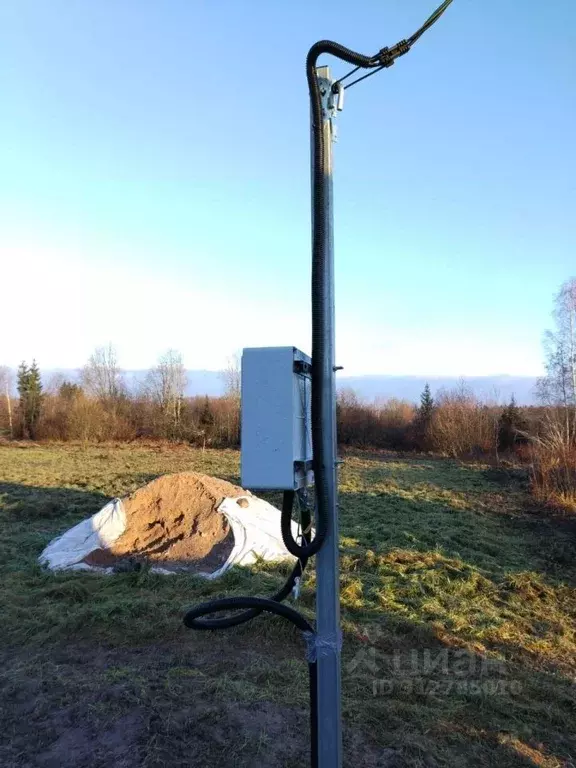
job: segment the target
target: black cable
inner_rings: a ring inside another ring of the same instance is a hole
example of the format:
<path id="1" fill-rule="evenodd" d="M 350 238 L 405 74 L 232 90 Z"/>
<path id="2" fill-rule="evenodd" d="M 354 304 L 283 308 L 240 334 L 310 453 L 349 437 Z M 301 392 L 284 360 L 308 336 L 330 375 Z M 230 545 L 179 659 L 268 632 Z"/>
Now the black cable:
<path id="1" fill-rule="evenodd" d="M 311 768 L 317 768 L 318 764 L 318 684 L 317 665 L 316 661 L 308 661 L 309 677 L 309 694 L 310 716 L 310 733 L 311 737 L 310 742 Z"/>
<path id="2" fill-rule="evenodd" d="M 345 75 L 338 80 L 337 83 L 341 83 L 345 81 L 345 80 L 356 72 L 362 67 L 358 66 L 351 70 Z"/>
<path id="3" fill-rule="evenodd" d="M 327 394 L 322 385 L 322 373 L 326 363 L 325 334 L 325 317 L 328 298 L 326 275 L 325 229 L 324 214 L 327 192 L 327 170 L 324 166 L 324 141 L 322 127 L 322 100 L 316 72 L 318 58 L 324 54 L 330 54 L 356 67 L 367 68 L 379 68 L 380 62 L 377 58 L 363 55 L 332 41 L 324 40 L 312 45 L 306 60 L 306 72 L 311 104 L 313 149 L 312 188 L 313 218 L 312 269 L 312 388 L 311 406 L 313 462 L 316 502 L 316 529 L 314 537 L 310 543 L 300 546 L 293 541 L 286 516 L 282 516 L 282 531 L 284 543 L 292 554 L 301 557 L 310 557 L 319 550 L 326 536 L 330 511 L 328 506 L 329 485 L 332 481 L 334 468 L 328 465 L 328 459 L 324 454 L 322 435 L 322 415 Z"/>
<path id="4" fill-rule="evenodd" d="M 248 609 L 255 609 L 261 612 L 266 611 L 280 616 L 289 620 L 303 632 L 314 634 L 314 629 L 306 619 L 299 612 L 283 603 L 266 598 L 247 596 L 239 596 L 237 597 L 228 597 L 202 603 L 188 610 L 185 615 L 184 620 L 185 627 L 197 629 L 211 629 L 208 625 L 200 626 L 196 623 L 197 619 L 209 614 L 227 610 Z"/>
<path id="5" fill-rule="evenodd" d="M 300 560 L 305 562 L 318 551 L 325 537 L 325 526 L 321 528 L 320 537 L 317 530 L 314 540 L 310 540 L 310 515 L 309 510 L 302 516 L 301 521 L 304 534 L 302 543 L 298 543 L 294 538 L 292 532 L 292 515 L 294 495 L 294 491 L 286 491 L 283 496 L 283 501 L 281 515 L 281 533 L 284 544 L 289 552 Z"/>
<path id="6" fill-rule="evenodd" d="M 307 644 L 314 644 L 315 634 L 313 627 L 299 612 L 288 606 L 270 599 L 254 597 L 230 597 L 212 601 L 208 601 L 188 610 L 184 618 L 185 626 L 196 629 L 207 629 L 214 628 L 204 624 L 199 624 L 198 620 L 202 617 L 219 611 L 241 609 L 247 609 L 246 612 L 256 611 L 256 616 L 263 611 L 269 612 L 282 617 L 290 621 L 302 632 Z M 311 768 L 317 768 L 318 762 L 317 693 L 317 666 L 315 654 L 308 654 L 309 683 L 311 752 Z"/>
<path id="7" fill-rule="evenodd" d="M 292 514 L 295 491 L 285 491 L 282 505 L 281 522 L 282 536 L 287 549 L 299 559 L 285 583 L 272 598 L 250 597 L 230 597 L 208 601 L 188 610 L 184 619 L 185 626 L 198 630 L 209 630 L 229 628 L 240 625 L 266 611 L 283 617 L 295 624 L 312 643 L 315 637 L 313 628 L 303 616 L 282 602 L 290 593 L 305 568 L 308 558 L 319 551 L 326 537 L 329 521 L 329 486 L 334 468 L 327 465 L 322 442 L 322 416 L 326 393 L 322 386 L 322 373 L 326 360 L 324 320 L 328 297 L 327 286 L 324 213 L 327 193 L 327 170 L 324 166 L 324 146 L 322 100 L 316 70 L 318 58 L 323 54 L 331 54 L 355 67 L 335 84 L 334 88 L 361 68 L 374 70 L 345 87 L 351 86 L 382 69 L 391 66 L 396 58 L 407 53 L 413 43 L 441 16 L 452 0 L 446 0 L 412 37 L 390 48 L 384 48 L 375 56 L 365 56 L 332 41 L 319 41 L 309 49 L 306 61 L 306 74 L 311 102 L 313 154 L 312 185 L 313 219 L 312 274 L 312 429 L 313 461 L 316 495 L 316 528 L 314 539 L 310 539 L 310 511 L 306 505 L 302 511 L 302 542 L 298 543 L 292 535 Z M 309 656 L 310 697 L 311 767 L 316 768 L 318 760 L 317 675 L 315 656 Z M 241 610 L 223 618 L 214 618 L 210 614 Z"/>
<path id="8" fill-rule="evenodd" d="M 454 0 L 445 0 L 433 13 L 419 29 L 408 39 L 408 43 L 411 45 L 419 39 L 443 14 L 448 7 Z"/>
<path id="9" fill-rule="evenodd" d="M 407 53 L 415 42 L 438 20 L 453 1 L 454 0 L 445 0 L 415 33 L 406 40 L 401 41 L 391 48 L 385 47 L 371 60 L 379 60 L 380 66 L 377 71 L 390 66 L 394 63 L 395 59 Z M 365 65 L 356 66 L 356 67 L 333 84 L 333 90 L 341 83 Z M 344 87 L 347 89 L 360 82 L 375 73 L 375 71 L 361 77 Z"/>
<path id="10" fill-rule="evenodd" d="M 360 82 L 377 73 L 383 69 L 384 65 L 372 70 L 368 73 L 346 85 L 344 88 L 347 89 Z M 343 81 L 338 81 L 341 82 Z"/>
<path id="11" fill-rule="evenodd" d="M 203 611 L 195 618 L 194 609 L 189 610 L 186 615 L 185 622 L 186 626 L 197 630 L 207 630 L 226 629 L 238 626 L 260 615 L 263 609 L 253 608 L 245 611 L 221 618 L 203 618 L 208 614 Z M 300 556 L 283 586 L 268 600 L 279 603 L 286 599 L 293 590 L 297 578 L 301 578 L 308 560 L 308 556 Z M 301 511 L 302 536 L 304 544 L 308 544 L 310 533 L 311 518 L 309 508 L 304 506 Z M 294 495 L 293 491 L 284 492 L 281 521 L 288 517 L 291 523 L 291 518 Z M 221 601 L 216 600 L 209 603 L 216 608 L 208 613 L 219 612 Z"/>
<path id="12" fill-rule="evenodd" d="M 333 41 L 325 40 L 315 43 L 309 50 L 306 61 L 306 74 L 310 96 L 312 120 L 312 197 L 313 219 L 312 270 L 312 391 L 311 404 L 313 463 L 316 498 L 316 531 L 313 539 L 300 545 L 294 541 L 291 530 L 291 505 L 288 513 L 288 503 L 283 505 L 281 520 L 282 536 L 287 549 L 297 557 L 308 558 L 317 553 L 326 537 L 330 512 L 328 501 L 330 496 L 328 484 L 332 482 L 334 467 L 330 466 L 324 452 L 322 433 L 323 428 L 322 417 L 327 394 L 323 386 L 322 375 L 327 359 L 325 345 L 325 320 L 328 297 L 326 269 L 327 259 L 324 214 L 326 207 L 328 170 L 324 166 L 324 138 L 322 128 L 322 100 L 316 70 L 319 57 L 324 54 L 330 54 L 358 68 L 372 69 L 378 71 L 393 64 L 395 58 L 406 54 L 410 48 L 410 41 L 402 40 L 391 48 L 384 48 L 375 56 L 366 56 Z M 436 21 L 453 0 L 446 0 L 410 39 L 416 40 Z"/>

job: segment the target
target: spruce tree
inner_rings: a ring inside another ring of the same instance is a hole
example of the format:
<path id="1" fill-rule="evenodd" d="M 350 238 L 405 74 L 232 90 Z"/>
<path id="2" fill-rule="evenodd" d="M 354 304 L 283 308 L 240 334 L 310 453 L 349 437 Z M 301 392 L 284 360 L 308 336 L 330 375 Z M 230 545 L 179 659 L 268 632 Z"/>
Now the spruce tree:
<path id="1" fill-rule="evenodd" d="M 31 439 L 36 439 L 37 428 L 41 413 L 43 397 L 41 377 L 39 369 L 35 360 L 33 360 L 29 373 L 29 385 L 28 389 L 29 405 L 29 415 L 28 428 Z"/>
<path id="2" fill-rule="evenodd" d="M 213 437 L 213 430 L 215 422 L 215 418 L 209 397 L 206 395 L 202 409 L 200 413 L 198 422 L 200 428 L 199 432 L 203 440 L 203 450 L 205 447 L 207 442 L 211 441 Z"/>
<path id="3" fill-rule="evenodd" d="M 199 422 L 200 426 L 205 430 L 213 426 L 215 421 L 214 415 L 209 397 L 206 394 L 204 402 L 203 407 L 200 413 Z"/>
<path id="4" fill-rule="evenodd" d="M 40 418 L 43 399 L 41 377 L 39 369 L 34 359 L 30 367 L 23 361 L 18 368 L 17 381 L 17 385 L 20 401 L 20 410 L 22 430 L 22 437 L 27 437 L 31 439 L 36 439 L 38 423 Z"/>
<path id="5" fill-rule="evenodd" d="M 512 450 L 516 444 L 525 442 L 526 439 L 523 434 L 527 428 L 526 423 L 521 411 L 517 405 L 513 395 L 510 402 L 504 409 L 499 419 L 498 432 L 498 449 L 501 451 Z"/>
<path id="6" fill-rule="evenodd" d="M 70 403 L 82 397 L 83 393 L 83 388 L 78 384 L 65 380 L 60 385 L 58 389 L 58 396 L 69 403 Z"/>
<path id="7" fill-rule="evenodd" d="M 20 427 L 20 437 L 25 438 L 27 437 L 26 417 L 27 407 L 27 397 L 28 385 L 29 369 L 26 363 L 22 361 L 18 368 L 17 375 L 17 389 L 19 397 Z"/>
<path id="8" fill-rule="evenodd" d="M 430 388 L 428 383 L 426 383 L 420 399 L 420 404 L 417 415 L 416 424 L 416 440 L 419 448 L 425 450 L 429 448 L 429 442 L 430 429 L 435 406 L 434 398 L 432 397 Z"/>
<path id="9" fill-rule="evenodd" d="M 419 417 L 424 423 L 429 424 L 433 415 L 434 405 L 434 400 L 431 394 L 431 391 L 428 383 L 426 383 L 420 399 L 421 403 L 419 409 Z"/>

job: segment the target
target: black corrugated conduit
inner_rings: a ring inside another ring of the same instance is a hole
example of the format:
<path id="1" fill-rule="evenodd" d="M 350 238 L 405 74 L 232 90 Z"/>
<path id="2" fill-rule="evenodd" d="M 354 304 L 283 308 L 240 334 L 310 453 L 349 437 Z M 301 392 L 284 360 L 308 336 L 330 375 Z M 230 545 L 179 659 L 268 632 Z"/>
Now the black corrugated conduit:
<path id="1" fill-rule="evenodd" d="M 329 479 L 325 470 L 322 437 L 323 426 L 321 417 L 325 393 L 322 387 L 322 372 L 326 356 L 325 343 L 324 310 L 328 295 L 324 281 L 326 253 L 323 211 L 325 207 L 327 169 L 324 168 L 322 99 L 316 75 L 317 59 L 324 54 L 330 54 L 356 68 L 340 79 L 340 83 L 359 69 L 372 69 L 372 73 L 392 65 L 395 59 L 407 53 L 411 46 L 440 16 L 453 0 L 446 0 L 415 34 L 391 48 L 384 48 L 374 56 L 365 56 L 332 41 L 319 41 L 311 47 L 306 60 L 306 74 L 311 104 L 313 148 L 312 191 L 313 209 L 312 268 L 312 434 L 315 493 L 315 533 L 311 539 L 311 516 L 308 506 L 301 507 L 301 541 L 296 541 L 291 528 L 295 491 L 284 491 L 281 518 L 281 531 L 285 546 L 298 560 L 283 587 L 270 598 L 252 597 L 231 597 L 211 600 L 189 609 L 184 618 L 185 627 L 198 630 L 211 630 L 233 628 L 258 616 L 263 612 L 269 612 L 291 621 L 303 634 L 308 649 L 307 656 L 309 668 L 310 691 L 311 767 L 317 768 L 317 687 L 315 637 L 314 629 L 300 613 L 281 602 L 292 592 L 297 580 L 301 577 L 308 559 L 319 551 L 325 539 L 329 520 L 329 510 L 327 506 L 327 485 Z M 233 612 L 218 619 L 212 615 L 221 612 Z M 367 75 L 345 86 L 353 85 Z"/>

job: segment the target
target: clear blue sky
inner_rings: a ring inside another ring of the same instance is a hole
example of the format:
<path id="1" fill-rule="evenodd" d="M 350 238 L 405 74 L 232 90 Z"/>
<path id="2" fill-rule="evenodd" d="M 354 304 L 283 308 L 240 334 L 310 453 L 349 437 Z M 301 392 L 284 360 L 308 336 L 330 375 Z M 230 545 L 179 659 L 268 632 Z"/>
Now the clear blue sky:
<path id="1" fill-rule="evenodd" d="M 435 7 L 436 0 L 305 1 L 225 0 L 6 0 L 0 10 L 0 200 L 1 312 L 0 364 L 35 356 L 43 367 L 80 366 L 95 345 L 115 341 L 124 367 L 148 367 L 167 346 L 182 350 L 188 368 L 216 368 L 242 345 L 295 344 L 309 351 L 309 194 L 308 101 L 304 70 L 305 53 L 315 40 L 329 37 L 369 54 L 412 33 Z M 531 0 L 456 0 L 439 22 L 397 65 L 348 91 L 335 152 L 338 355 L 348 373 L 441 374 L 539 374 L 542 331 L 548 326 L 553 294 L 561 282 L 576 272 L 576 3 L 569 0 L 548 4 Z"/>

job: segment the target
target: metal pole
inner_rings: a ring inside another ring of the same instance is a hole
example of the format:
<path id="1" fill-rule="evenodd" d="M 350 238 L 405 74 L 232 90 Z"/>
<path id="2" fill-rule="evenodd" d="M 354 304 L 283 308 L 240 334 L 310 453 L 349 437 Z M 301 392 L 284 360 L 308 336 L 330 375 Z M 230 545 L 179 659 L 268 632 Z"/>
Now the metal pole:
<path id="1" fill-rule="evenodd" d="M 326 395 L 324 411 L 322 415 L 324 451 L 326 475 L 330 478 L 328 503 L 329 513 L 327 536 L 316 557 L 316 616 L 318 679 L 318 768 L 340 768 L 342 763 L 341 712 L 340 627 L 338 523 L 336 455 L 336 401 L 335 378 L 334 276 L 333 221 L 332 149 L 334 127 L 331 121 L 334 113 L 329 67 L 317 67 L 317 75 L 323 101 L 323 143 L 326 192 L 325 196 L 326 204 L 323 212 L 326 252 L 324 280 L 327 299 L 325 313 L 325 342 L 326 356 L 322 372 L 322 386 Z"/>

